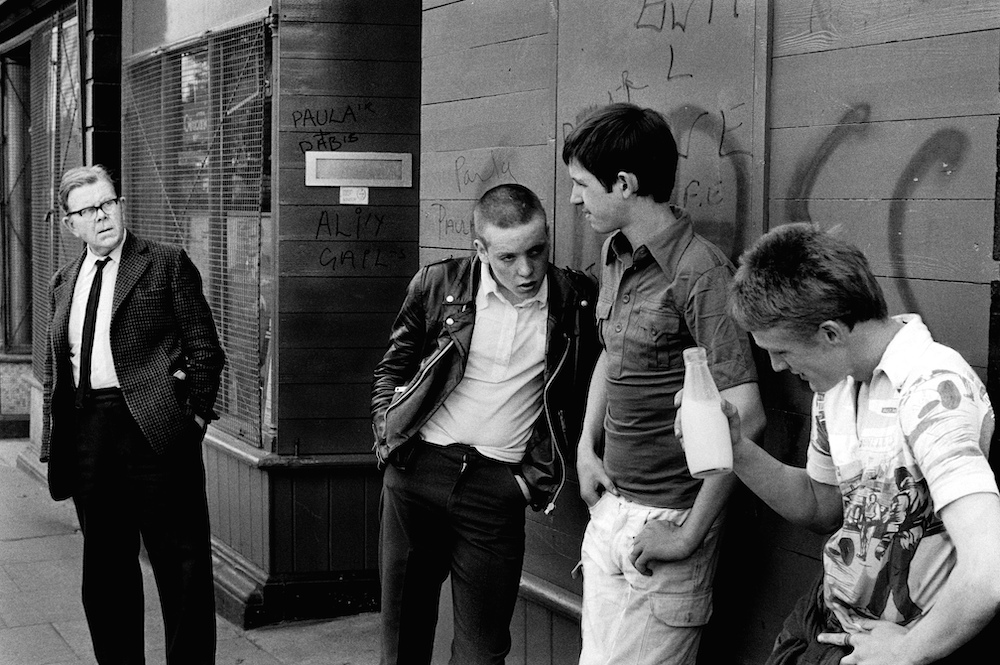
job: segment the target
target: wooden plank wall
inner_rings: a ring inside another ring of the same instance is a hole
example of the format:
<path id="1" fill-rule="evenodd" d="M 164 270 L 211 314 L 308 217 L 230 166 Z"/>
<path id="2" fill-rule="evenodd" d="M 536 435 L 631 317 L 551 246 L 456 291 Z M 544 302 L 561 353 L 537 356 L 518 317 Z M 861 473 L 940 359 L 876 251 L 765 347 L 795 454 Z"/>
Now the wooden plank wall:
<path id="1" fill-rule="evenodd" d="M 621 17 L 612 16 L 603 3 L 475 3 L 468 0 L 423 0 L 421 263 L 467 249 L 471 238 L 470 210 L 477 195 L 491 185 L 514 180 L 538 189 L 555 223 L 555 260 L 586 268 L 599 241 L 575 226 L 559 153 L 562 135 L 582 105 L 623 98 L 664 109 L 682 129 L 686 119 L 695 150 L 717 158 L 686 194 L 702 230 L 720 240 L 732 256 L 764 229 L 790 221 L 809 220 L 844 234 L 866 251 L 886 291 L 892 313 L 918 311 L 938 339 L 960 350 L 986 379 L 988 366 L 1000 367 L 1000 350 L 990 348 L 989 317 L 1000 309 L 995 225 L 1000 69 L 1000 5 L 990 0 L 808 3 L 797 0 L 722 3 L 622 2 Z M 786 524 L 744 491 L 733 501 L 717 584 L 716 615 L 703 643 L 704 663 L 762 663 L 791 605 L 819 572 L 818 556 L 823 539 Z M 530 515 L 525 569 L 571 591 L 579 587 L 561 574 L 577 556 L 586 510 L 564 495 L 556 512 L 559 524 Z M 765 446 L 783 460 L 803 465 L 811 394 L 795 377 L 770 373 L 761 357 L 762 388 L 770 422 Z M 730 51 L 710 51 L 726 21 L 751 15 L 757 12 L 741 67 L 751 66 L 751 91 L 744 94 L 686 87 L 677 74 L 700 74 Z M 532 620 L 538 608 L 524 605 L 515 618 L 515 645 L 535 644 L 558 633 L 549 620 Z M 567 644 L 529 661 L 548 664 L 579 647 Z M 727 146 L 750 152 L 745 163 L 723 161 Z M 701 111 L 716 113 L 718 121 L 695 126 Z M 728 207 L 709 205 L 723 192 Z M 686 46 L 700 58 L 684 60 Z M 518 646 L 511 660 L 522 662 Z"/>
<path id="2" fill-rule="evenodd" d="M 271 572 L 286 580 L 328 580 L 334 574 L 340 600 L 350 597 L 355 580 L 361 584 L 355 612 L 368 609 L 376 586 L 377 509 L 381 478 L 371 453 L 370 391 L 373 368 L 385 350 L 390 328 L 408 282 L 418 265 L 418 188 L 370 188 L 369 206 L 340 206 L 338 187 L 305 187 L 305 151 L 400 152 L 413 154 L 415 183 L 419 180 L 420 8 L 407 0 L 287 0 L 280 3 L 275 64 L 275 160 L 278 273 L 278 371 L 276 452 L 292 463 L 268 469 L 271 493 Z M 321 607 L 326 601 L 323 596 L 304 600 L 303 606 Z"/>
<path id="3" fill-rule="evenodd" d="M 842 234 L 865 251 L 885 290 L 891 313 L 914 311 L 922 315 L 937 339 L 958 349 L 986 380 L 990 345 L 990 285 L 998 278 L 994 245 L 1000 45 L 1000 6 L 989 0 L 925 3 L 913 0 L 888 3 L 860 0 L 820 3 L 779 0 L 773 4 L 772 52 L 768 107 L 768 228 L 791 221 L 811 221 Z M 732 542 L 755 543 L 719 571 L 729 575 L 717 580 L 717 587 L 743 585 L 739 605 L 722 607 L 726 622 L 743 621 L 741 628 L 728 636 L 739 663 L 762 663 L 783 618 L 799 593 L 820 574 L 819 553 L 823 539 L 790 527 L 749 496 L 731 533 Z M 789 463 L 804 463 L 810 393 L 794 378 L 764 372 L 762 385 L 769 421 L 766 446 Z"/>
<path id="4" fill-rule="evenodd" d="M 277 136 L 279 308 L 278 335 L 278 453 L 287 454 L 370 454 L 371 441 L 369 411 L 372 370 L 384 351 L 390 327 L 410 276 L 417 269 L 418 189 L 370 189 L 370 206 L 339 206 L 339 188 L 304 186 L 304 152 L 322 150 L 409 152 L 414 155 L 414 182 L 418 180 L 420 65 L 420 8 L 405 0 L 355 0 L 332 3 L 319 0 L 284 1 L 280 4 L 276 118 Z"/>
<path id="5" fill-rule="evenodd" d="M 481 194 L 499 183 L 518 182 L 536 191 L 551 220 L 553 212 L 552 163 L 554 152 L 553 124 L 555 95 L 555 18 L 552 5 L 534 0 L 509 0 L 498 2 L 427 0 L 423 1 L 421 115 L 420 264 L 472 250 L 472 207 Z"/>

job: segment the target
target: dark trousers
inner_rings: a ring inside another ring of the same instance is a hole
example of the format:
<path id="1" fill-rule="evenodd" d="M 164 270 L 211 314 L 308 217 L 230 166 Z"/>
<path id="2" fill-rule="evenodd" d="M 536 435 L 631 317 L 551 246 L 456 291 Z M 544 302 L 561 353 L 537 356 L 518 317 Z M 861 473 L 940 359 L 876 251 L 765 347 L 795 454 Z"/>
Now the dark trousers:
<path id="1" fill-rule="evenodd" d="M 816 637 L 823 632 L 839 633 L 844 632 L 838 619 L 827 609 L 823 600 L 822 575 L 818 581 L 797 603 L 791 614 L 787 618 L 765 665 L 839 665 L 841 659 L 852 651 L 852 647 L 823 644 L 816 641 Z M 983 654 L 995 653 L 1000 633 L 1000 614 L 974 638 L 951 654 L 934 662 L 938 665 L 964 665 L 985 662 Z"/>
<path id="2" fill-rule="evenodd" d="M 144 663 L 144 598 L 139 560 L 140 536 L 148 554 L 160 596 L 166 639 L 166 664 L 171 665 L 202 665 L 215 663 L 215 612 L 209 522 L 201 448 L 202 433 L 193 420 L 185 440 L 177 441 L 166 454 L 155 454 L 132 418 L 119 391 L 97 391 L 84 408 L 77 410 L 76 487 L 73 497 L 84 538 L 83 575 L 83 603 L 97 660 L 100 665 L 131 665 Z"/>
<path id="3" fill-rule="evenodd" d="M 382 665 L 426 665 L 431 659 L 442 582 L 451 573 L 454 614 L 454 636 L 450 662 L 455 665 L 502 664 L 511 646 L 509 627 L 517 596 L 524 553 L 524 526 L 526 502 L 510 466 L 485 459 L 471 447 L 457 444 L 443 447 L 420 443 L 407 461 L 405 472 L 391 465 L 385 471 L 381 501 L 380 566 L 382 590 Z"/>

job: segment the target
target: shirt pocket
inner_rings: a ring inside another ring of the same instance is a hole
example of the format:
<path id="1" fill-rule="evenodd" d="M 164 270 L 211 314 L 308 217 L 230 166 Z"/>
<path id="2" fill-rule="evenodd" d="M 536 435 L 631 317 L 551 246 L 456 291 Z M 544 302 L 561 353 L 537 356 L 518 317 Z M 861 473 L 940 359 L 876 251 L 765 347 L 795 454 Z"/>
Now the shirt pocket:
<path id="1" fill-rule="evenodd" d="M 674 367 L 680 362 L 682 350 L 678 338 L 680 327 L 680 318 L 674 310 L 654 305 L 644 304 L 635 313 L 635 324 L 632 328 L 630 344 L 634 350 L 633 357 L 648 368 L 663 369 Z"/>

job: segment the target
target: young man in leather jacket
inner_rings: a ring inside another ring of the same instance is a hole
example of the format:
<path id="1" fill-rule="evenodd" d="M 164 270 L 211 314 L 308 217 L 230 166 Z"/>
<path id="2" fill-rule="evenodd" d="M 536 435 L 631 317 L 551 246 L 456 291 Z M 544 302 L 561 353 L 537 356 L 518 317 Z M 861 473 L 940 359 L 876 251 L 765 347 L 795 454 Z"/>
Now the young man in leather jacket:
<path id="1" fill-rule="evenodd" d="M 536 195 L 522 185 L 506 184 L 487 191 L 474 207 L 475 255 L 426 265 L 412 280 L 391 332 L 389 349 L 375 371 L 372 405 L 376 455 L 385 468 L 381 505 L 380 570 L 382 589 L 382 664 L 430 663 L 441 584 L 451 574 L 455 617 L 452 663 L 502 663 L 511 646 L 509 627 L 518 591 L 524 552 L 525 507 L 551 510 L 565 481 L 568 451 L 579 436 L 586 390 L 598 349 L 594 321 L 595 284 L 581 273 L 556 268 L 549 261 L 549 239 L 545 213 Z"/>

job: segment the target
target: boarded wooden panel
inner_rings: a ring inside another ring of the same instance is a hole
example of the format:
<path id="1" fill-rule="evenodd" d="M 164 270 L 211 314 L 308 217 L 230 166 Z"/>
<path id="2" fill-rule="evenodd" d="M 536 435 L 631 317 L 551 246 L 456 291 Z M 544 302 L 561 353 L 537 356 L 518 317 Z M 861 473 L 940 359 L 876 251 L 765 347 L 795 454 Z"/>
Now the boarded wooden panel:
<path id="1" fill-rule="evenodd" d="M 414 112 L 414 100 L 407 98 L 377 97 L 358 97 L 303 95 L 291 94 L 283 90 L 280 99 L 280 116 L 277 120 L 279 130 L 305 131 L 320 130 L 361 133 L 382 133 L 415 134 L 419 132 L 419 117 Z"/>
<path id="2" fill-rule="evenodd" d="M 329 485 L 329 509 L 330 519 L 328 535 L 330 556 L 328 566 L 329 570 L 357 570 L 365 568 L 367 542 L 365 536 L 366 526 L 363 518 L 367 516 L 366 503 L 365 478 L 353 470 L 332 474 Z"/>
<path id="3" fill-rule="evenodd" d="M 772 198 L 833 199 L 993 199 L 996 187 L 996 140 L 984 141 L 982 137 L 996 137 L 996 117 L 968 117 L 880 123 L 840 123 L 832 114 L 827 127 L 776 129 L 772 131 L 770 193 Z"/>
<path id="4" fill-rule="evenodd" d="M 283 94 L 326 96 L 345 96 L 419 98 L 421 74 L 420 62 L 386 62 L 363 60 L 330 60 L 319 66 L 314 59 L 287 58 L 282 60 L 281 83 Z"/>
<path id="5" fill-rule="evenodd" d="M 921 314 L 936 341 L 946 344 L 960 353 L 974 368 L 986 368 L 988 364 L 990 293 L 990 284 L 972 284 L 918 280 L 913 279 L 907 280 L 879 278 L 891 313 L 914 312 Z"/>
<path id="6" fill-rule="evenodd" d="M 535 0 L 505 0 L 501 2 L 459 2 L 444 11 L 426 12 L 423 17 L 423 58 L 432 56 L 531 37 L 550 30 L 556 19 L 555 5 Z"/>
<path id="7" fill-rule="evenodd" d="M 297 473 L 292 476 L 293 489 L 294 551 L 294 573 L 329 572 L 330 549 L 329 532 L 330 523 L 329 480 L 326 474 L 318 473 Z"/>
<path id="8" fill-rule="evenodd" d="M 528 629 L 526 611 L 526 601 L 520 597 L 516 601 L 510 627 L 511 645 L 511 649 L 506 659 L 506 663 L 510 665 L 525 665 L 529 662 L 527 658 L 526 649 L 526 634 Z M 537 660 L 538 654 L 534 654 Z"/>
<path id="9" fill-rule="evenodd" d="M 420 25 L 420 6 L 412 0 L 338 0 L 334 2 L 327 0 L 295 0 L 291 2 L 285 0 L 280 3 L 281 22 L 290 21 L 344 22 L 355 23 L 410 25 Z"/>
<path id="10" fill-rule="evenodd" d="M 467 199 L 453 200 L 442 200 L 422 199 L 420 210 L 420 247 L 450 248 L 461 250 L 471 250 L 474 237 L 473 211 L 476 201 Z M 551 220 L 552 202 L 541 199 L 542 205 L 546 212 L 547 219 Z M 550 221 L 549 226 L 550 238 L 552 233 L 552 226 Z"/>
<path id="11" fill-rule="evenodd" d="M 418 59 L 420 51 L 420 25 L 407 26 L 394 24 L 297 22 L 288 21 L 282 23 L 278 32 L 281 51 L 284 57 L 309 58 L 326 60 L 331 59 L 379 61 L 412 61 Z"/>
<path id="12" fill-rule="evenodd" d="M 280 300 L 283 312 L 397 312 L 410 278 L 388 278 L 380 279 L 349 277 L 337 278 L 305 277 L 287 277 L 279 281 Z"/>
<path id="13" fill-rule="evenodd" d="M 422 104 L 432 104 L 441 102 L 517 92 L 550 88 L 555 72 L 555 63 L 556 48 L 550 35 L 544 34 L 511 42 L 486 46 L 454 54 L 450 53 L 423 59 Z"/>
<path id="14" fill-rule="evenodd" d="M 377 570 L 379 565 L 379 530 L 382 481 L 383 472 L 373 464 L 365 476 L 366 481 L 365 488 L 367 499 L 365 506 L 366 542 L 366 568 L 370 570 Z"/>
<path id="15" fill-rule="evenodd" d="M 270 481 L 273 493 L 272 513 L 269 528 L 273 535 L 272 542 L 272 547 L 274 558 L 272 574 L 294 573 L 294 529 L 293 508 L 294 498 L 292 480 L 290 474 L 271 474 Z"/>
<path id="16" fill-rule="evenodd" d="M 314 205 L 335 205 L 339 203 L 339 187 L 305 186 L 305 159 L 299 150 L 300 157 L 293 159 L 289 158 L 288 162 L 295 165 L 282 167 L 282 174 L 279 181 L 279 204 Z M 419 197 L 417 184 L 410 188 L 369 188 L 369 206 L 417 206 Z M 418 178 L 419 161 L 414 155 L 415 178 Z"/>
<path id="17" fill-rule="evenodd" d="M 306 151 L 383 152 L 410 153 L 413 157 L 413 165 L 416 166 L 419 143 L 419 137 L 411 134 L 371 134 L 321 129 L 305 131 L 280 131 L 278 136 L 280 156 L 279 164 L 283 168 L 304 168 Z M 379 189 L 372 186 L 372 190 Z"/>
<path id="18" fill-rule="evenodd" d="M 552 148 L 548 146 L 530 146 L 526 147 L 501 147 L 450 152 L 422 153 L 421 158 L 422 177 L 420 191 L 422 200 L 458 199 L 475 201 L 487 190 L 496 185 L 514 182 L 530 187 L 540 198 L 552 200 L 551 179 Z"/>
<path id="19" fill-rule="evenodd" d="M 404 206 L 345 206 L 332 204 L 320 206 L 284 206 L 282 210 L 282 223 L 279 237 L 281 241 L 295 240 L 334 241 L 417 241 L 418 231 L 413 208 Z"/>
<path id="20" fill-rule="evenodd" d="M 368 415 L 351 419 L 324 418 L 320 413 L 312 417 L 302 418 L 282 418 L 277 452 L 281 454 L 320 455 L 371 454 L 372 438 L 371 421 Z"/>
<path id="21" fill-rule="evenodd" d="M 450 258 L 469 255 L 472 251 L 465 251 L 457 249 L 445 249 L 429 247 L 420 247 L 419 262 L 421 266 L 423 266 L 442 260 Z"/>
<path id="22" fill-rule="evenodd" d="M 578 622 L 554 613 L 551 618 L 552 630 L 552 665 L 576 665 L 579 661 L 579 655 L 582 647 L 581 640 L 580 626 Z"/>
<path id="23" fill-rule="evenodd" d="M 396 315 L 396 311 L 378 313 L 328 312 L 285 312 L 281 314 L 281 334 L 280 343 L 283 348 L 369 348 L 373 347 L 386 348 L 393 321 Z M 399 302 L 396 309 L 403 303 Z"/>
<path id="24" fill-rule="evenodd" d="M 370 382 L 354 384 L 310 384 L 282 383 L 278 418 L 309 418 L 319 416 L 330 418 L 365 419 L 370 418 L 370 407 L 371 387 Z"/>
<path id="25" fill-rule="evenodd" d="M 282 241 L 279 246 L 279 276 L 409 277 L 417 268 L 417 245 L 412 242 L 390 242 L 386 241 L 364 242 L 344 242 L 315 240 L 311 241 Z"/>
<path id="26" fill-rule="evenodd" d="M 476 201 L 466 200 L 435 200 L 423 199 L 420 208 L 420 236 L 419 243 L 421 247 L 452 248 L 462 250 L 471 250 L 474 236 L 473 223 L 473 209 Z"/>
<path id="27" fill-rule="evenodd" d="M 542 89 L 426 105 L 421 108 L 421 145 L 424 152 L 465 150 L 498 146 L 544 145 L 554 138 L 553 114 L 554 104 L 550 89 Z"/>
<path id="28" fill-rule="evenodd" d="M 557 143 L 556 155 L 561 154 L 562 138 L 575 126 L 579 114 L 591 106 L 628 101 L 662 111 L 670 121 L 681 155 L 674 198 L 688 207 L 695 222 L 706 221 L 716 225 L 728 225 L 735 254 L 746 245 L 746 239 L 758 236 L 763 214 L 763 115 L 761 102 L 766 66 L 754 66 L 758 53 L 758 25 L 766 25 L 766 16 L 757 17 L 757 11 L 766 12 L 767 3 L 740 3 L 738 9 L 714 3 L 660 3 L 624 4 L 618 11 L 596 11 L 587 3 L 568 3 L 560 6 L 559 26 Z M 560 159 L 556 164 L 556 254 L 558 262 L 583 267 L 594 263 L 601 239 L 576 222 L 574 207 L 567 205 L 570 186 Z"/>
<path id="29" fill-rule="evenodd" d="M 526 603 L 526 619 L 525 652 L 532 663 L 550 664 L 552 651 L 551 614 L 550 610 L 534 603 Z"/>
<path id="30" fill-rule="evenodd" d="M 294 382 L 298 384 L 319 383 L 326 383 L 333 380 L 343 383 L 370 383 L 376 365 L 384 355 L 384 347 L 368 349 L 353 348 L 343 349 L 303 348 L 282 350 L 279 378 L 282 382 Z"/>
<path id="31" fill-rule="evenodd" d="M 891 2 L 873 2 L 869 0 L 838 0 L 834 2 L 804 2 L 800 0 L 778 0 L 775 4 L 773 16 L 773 50 L 775 57 L 795 53 L 831 50 L 854 46 L 885 43 L 916 38 L 969 32 L 1000 27 L 1000 5 L 994 0 L 943 0 L 931 3 L 923 0 L 895 0 Z"/>
<path id="32" fill-rule="evenodd" d="M 772 199 L 770 203 L 770 223 L 772 228 L 787 221 L 810 221 L 856 244 L 866 255 L 877 275 L 985 283 L 996 275 L 996 264 L 991 255 L 994 207 L 993 200 L 906 200 L 884 201 L 836 201 L 832 200 L 796 201 Z"/>
<path id="33" fill-rule="evenodd" d="M 862 104 L 867 105 L 869 122 L 951 116 L 993 114 L 1000 112 L 1000 99 L 997 94 L 1000 84 L 1000 31 L 972 33 L 773 59 L 769 127 L 788 127 L 829 123 L 833 113 Z"/>

